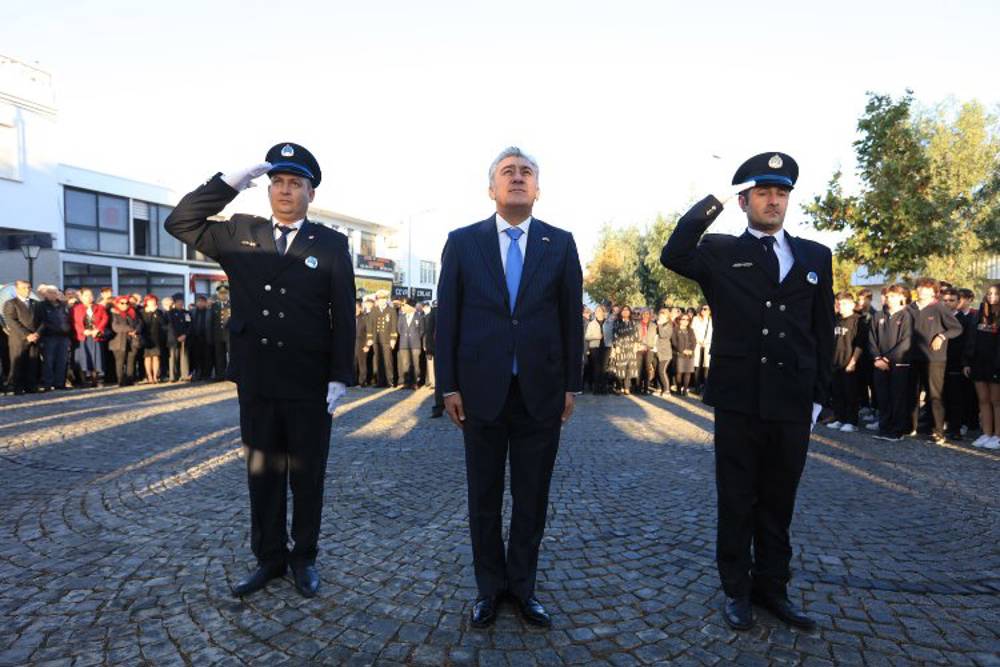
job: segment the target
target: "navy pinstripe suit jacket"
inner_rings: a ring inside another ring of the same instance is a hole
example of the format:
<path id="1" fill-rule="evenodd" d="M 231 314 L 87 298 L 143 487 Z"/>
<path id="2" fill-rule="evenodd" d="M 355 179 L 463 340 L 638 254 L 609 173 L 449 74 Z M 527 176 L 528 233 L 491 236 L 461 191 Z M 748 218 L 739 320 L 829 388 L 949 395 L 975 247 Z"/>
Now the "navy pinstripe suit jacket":
<path id="1" fill-rule="evenodd" d="M 465 412 L 482 419 L 495 419 L 501 412 L 509 390 L 515 354 L 517 359 L 519 383 L 528 413 L 541 421 L 559 417 L 565 404 L 565 393 L 580 391 L 582 382 L 582 271 L 573 235 L 533 217 L 527 237 L 523 271 L 517 296 L 508 294 L 494 215 L 486 220 L 452 231 L 444 248 L 439 282 L 435 365 L 436 379 L 444 393 L 460 391 Z M 511 313 L 511 298 L 516 306 Z"/>

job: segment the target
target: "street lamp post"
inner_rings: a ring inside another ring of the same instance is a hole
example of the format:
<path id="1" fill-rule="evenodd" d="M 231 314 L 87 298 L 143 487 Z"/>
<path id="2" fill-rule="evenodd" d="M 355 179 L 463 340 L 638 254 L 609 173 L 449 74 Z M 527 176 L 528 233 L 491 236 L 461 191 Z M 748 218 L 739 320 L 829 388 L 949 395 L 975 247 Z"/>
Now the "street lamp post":
<path id="1" fill-rule="evenodd" d="M 408 293 L 411 299 L 414 295 L 412 265 L 412 227 L 414 218 L 434 211 L 436 208 L 428 208 L 409 215 L 407 224 L 408 230 L 407 268 L 407 285 Z"/>
<path id="2" fill-rule="evenodd" d="M 34 287 L 34 281 L 33 268 L 34 262 L 40 254 L 41 246 L 30 244 L 28 245 L 22 245 L 21 248 L 22 253 L 28 264 L 28 281 L 32 288 Z"/>

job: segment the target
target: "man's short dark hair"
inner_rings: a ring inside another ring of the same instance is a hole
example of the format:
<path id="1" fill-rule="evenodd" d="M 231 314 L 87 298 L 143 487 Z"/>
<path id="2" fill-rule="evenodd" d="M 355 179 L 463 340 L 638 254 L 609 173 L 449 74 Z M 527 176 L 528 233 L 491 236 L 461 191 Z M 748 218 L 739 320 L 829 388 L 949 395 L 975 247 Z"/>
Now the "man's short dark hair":
<path id="1" fill-rule="evenodd" d="M 929 277 L 920 277 L 915 282 L 914 287 L 918 289 L 921 288 L 930 288 L 934 290 L 935 294 L 940 290 L 940 284 L 936 279 Z"/>
<path id="2" fill-rule="evenodd" d="M 943 288 L 939 291 L 939 295 L 943 297 L 944 296 L 953 296 L 958 297 L 958 290 L 950 286 L 948 286 Z"/>
<path id="3" fill-rule="evenodd" d="M 896 283 L 886 288 L 886 294 L 898 294 L 903 296 L 908 299 L 910 295 L 909 289 L 905 286 L 899 283 Z"/>
<path id="4" fill-rule="evenodd" d="M 971 289 L 967 288 L 960 288 L 957 290 L 960 298 L 965 299 L 971 302 L 971 301 L 975 299 L 975 294 Z"/>
<path id="5" fill-rule="evenodd" d="M 857 292 L 857 296 L 859 299 L 864 298 L 871 298 L 873 294 L 872 290 L 866 287 L 862 287 Z"/>
<path id="6" fill-rule="evenodd" d="M 840 301 L 841 300 L 849 300 L 854 301 L 855 299 L 854 295 L 850 292 L 845 290 L 840 292 L 836 294 L 836 300 Z"/>

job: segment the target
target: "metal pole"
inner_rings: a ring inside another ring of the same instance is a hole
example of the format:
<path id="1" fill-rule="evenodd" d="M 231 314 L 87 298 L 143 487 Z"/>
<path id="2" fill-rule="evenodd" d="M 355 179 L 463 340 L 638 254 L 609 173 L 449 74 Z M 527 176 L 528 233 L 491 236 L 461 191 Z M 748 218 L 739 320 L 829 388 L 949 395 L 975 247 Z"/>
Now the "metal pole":
<path id="1" fill-rule="evenodd" d="M 32 289 L 34 288 L 33 266 L 34 258 L 27 258 L 28 266 L 28 281 Z"/>
<path id="2" fill-rule="evenodd" d="M 413 215 L 409 216 L 408 231 L 408 256 L 407 279 L 408 294 L 412 299 L 413 295 L 412 281 L 413 283 L 412 272 L 412 227 Z"/>

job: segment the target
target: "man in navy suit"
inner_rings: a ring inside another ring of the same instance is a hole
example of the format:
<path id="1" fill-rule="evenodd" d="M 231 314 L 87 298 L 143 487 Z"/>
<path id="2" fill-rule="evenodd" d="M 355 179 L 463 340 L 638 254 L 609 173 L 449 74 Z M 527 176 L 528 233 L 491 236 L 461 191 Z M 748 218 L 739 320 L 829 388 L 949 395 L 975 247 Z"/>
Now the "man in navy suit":
<path id="1" fill-rule="evenodd" d="M 582 301 L 582 272 L 573 235 L 532 217 L 532 208 L 539 194 L 537 162 L 514 146 L 503 150 L 489 169 L 489 194 L 496 203 L 496 214 L 483 221 L 450 232 L 443 254 L 439 283 L 436 331 L 436 380 L 443 392 L 446 413 L 463 432 L 467 470 L 469 517 L 475 574 L 479 595 L 470 614 L 472 627 L 486 627 L 495 621 L 498 597 L 509 593 L 527 623 L 549 628 L 551 618 L 535 597 L 538 552 L 545 525 L 550 483 L 562 426 L 572 415 L 576 393 L 580 391 L 583 335 L 579 313 Z M 510 458 L 512 517 L 506 552 L 502 537 L 502 505 L 507 454 Z"/>

